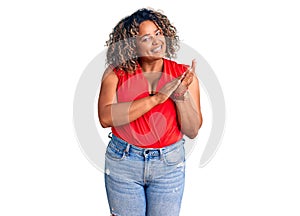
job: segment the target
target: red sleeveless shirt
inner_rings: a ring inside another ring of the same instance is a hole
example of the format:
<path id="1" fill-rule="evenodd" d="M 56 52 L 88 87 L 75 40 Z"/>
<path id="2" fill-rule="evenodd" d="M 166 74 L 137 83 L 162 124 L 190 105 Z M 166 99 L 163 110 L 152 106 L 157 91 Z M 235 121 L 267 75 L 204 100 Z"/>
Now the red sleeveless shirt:
<path id="1" fill-rule="evenodd" d="M 183 135 L 180 130 L 177 119 L 176 107 L 173 101 L 169 98 L 165 102 L 154 107 L 149 111 L 137 119 L 125 125 L 114 127 L 112 127 L 112 132 L 113 134 L 129 143 L 142 148 L 161 148 L 172 144 L 181 139 Z M 118 102 L 131 102 L 149 96 L 148 83 L 139 65 L 137 69 L 134 73 L 129 73 L 119 70 L 113 69 L 119 80 L 117 88 L 117 98 Z M 157 93 L 166 83 L 179 76 L 188 69 L 188 65 L 179 64 L 172 60 L 164 59 L 163 72 L 159 80 L 156 89 Z"/>

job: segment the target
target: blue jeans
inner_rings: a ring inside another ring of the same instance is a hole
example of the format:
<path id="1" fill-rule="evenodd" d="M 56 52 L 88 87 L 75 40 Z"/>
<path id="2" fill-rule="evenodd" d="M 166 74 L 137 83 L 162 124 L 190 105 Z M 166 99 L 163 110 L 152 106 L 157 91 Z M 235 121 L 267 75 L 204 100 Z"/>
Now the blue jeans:
<path id="1" fill-rule="evenodd" d="M 184 188 L 185 172 L 185 162 L 184 139 L 164 148 L 154 149 L 140 148 L 130 144 L 119 138 L 113 135 L 108 145 L 105 156 L 105 184 L 109 206 L 112 215 L 121 216 L 178 216 L 180 211 L 181 202 Z"/>

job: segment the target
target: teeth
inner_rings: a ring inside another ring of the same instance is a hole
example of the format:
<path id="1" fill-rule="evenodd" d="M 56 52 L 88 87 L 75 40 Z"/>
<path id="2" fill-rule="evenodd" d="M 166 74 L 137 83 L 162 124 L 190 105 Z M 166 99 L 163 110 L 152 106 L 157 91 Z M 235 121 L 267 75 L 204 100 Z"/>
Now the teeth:
<path id="1" fill-rule="evenodd" d="M 162 46 L 160 46 L 152 50 L 153 52 L 157 52 L 161 50 L 162 48 Z"/>

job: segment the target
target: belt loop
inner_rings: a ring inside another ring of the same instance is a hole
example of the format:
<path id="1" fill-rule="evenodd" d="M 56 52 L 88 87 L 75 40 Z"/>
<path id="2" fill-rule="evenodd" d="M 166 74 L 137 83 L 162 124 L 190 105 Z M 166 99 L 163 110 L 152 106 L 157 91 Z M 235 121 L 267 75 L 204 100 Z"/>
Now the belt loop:
<path id="1" fill-rule="evenodd" d="M 128 156 L 129 150 L 130 148 L 130 144 L 128 142 L 125 150 L 125 155 Z"/>
<path id="2" fill-rule="evenodd" d="M 159 151 L 160 156 L 160 160 L 163 160 L 163 155 L 162 148 L 160 148 Z"/>
<path id="3" fill-rule="evenodd" d="M 109 132 L 108 136 L 111 140 L 112 136 L 112 132 Z"/>

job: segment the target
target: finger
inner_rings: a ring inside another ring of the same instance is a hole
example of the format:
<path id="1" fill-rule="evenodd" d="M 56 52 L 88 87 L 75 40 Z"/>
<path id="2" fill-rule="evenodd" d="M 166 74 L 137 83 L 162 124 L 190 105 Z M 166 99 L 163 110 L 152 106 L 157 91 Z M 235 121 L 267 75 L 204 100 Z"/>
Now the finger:
<path id="1" fill-rule="evenodd" d="M 177 82 L 172 85 L 170 89 L 170 92 L 172 92 L 176 90 L 181 83 L 180 79 L 179 81 L 178 79 Z"/>
<path id="2" fill-rule="evenodd" d="M 181 81 L 184 79 L 188 71 L 189 70 L 185 71 L 184 73 L 177 77 L 178 80 Z"/>
<path id="3" fill-rule="evenodd" d="M 182 81 L 182 82 L 186 81 L 190 79 L 194 76 L 194 73 L 192 72 L 188 72 L 185 77 Z"/>
<path id="4" fill-rule="evenodd" d="M 192 62 L 191 71 L 194 72 L 195 72 L 196 64 L 197 64 L 196 59 L 193 59 Z"/>
<path id="5" fill-rule="evenodd" d="M 179 85 L 180 85 L 181 81 L 177 79 L 175 79 L 165 85 L 165 86 L 159 91 L 163 93 L 163 92 L 168 95 L 170 91 L 171 94 Z"/>
<path id="6" fill-rule="evenodd" d="M 176 80 L 178 81 L 174 84 L 176 85 L 173 85 L 174 89 L 173 91 L 181 84 L 181 80 Z"/>
<path id="7" fill-rule="evenodd" d="M 192 61 L 192 65 L 181 75 L 176 78 L 179 79 L 181 81 L 183 81 L 187 75 L 188 74 L 190 73 L 188 72 L 195 72 L 196 62 L 197 64 L 196 59 L 193 59 Z"/>
<path id="8" fill-rule="evenodd" d="M 190 78 L 189 76 L 188 85 L 188 86 L 192 83 L 193 79 L 193 76 L 191 76 Z"/>
<path id="9" fill-rule="evenodd" d="M 186 71 L 185 71 L 177 78 L 180 79 L 182 81 L 185 77 L 192 69 L 192 68 L 193 67 L 189 66 Z"/>
<path id="10" fill-rule="evenodd" d="M 174 86 L 172 85 L 178 86 L 181 82 L 181 81 L 180 77 L 178 77 L 174 79 L 170 82 L 170 85 Z"/>

